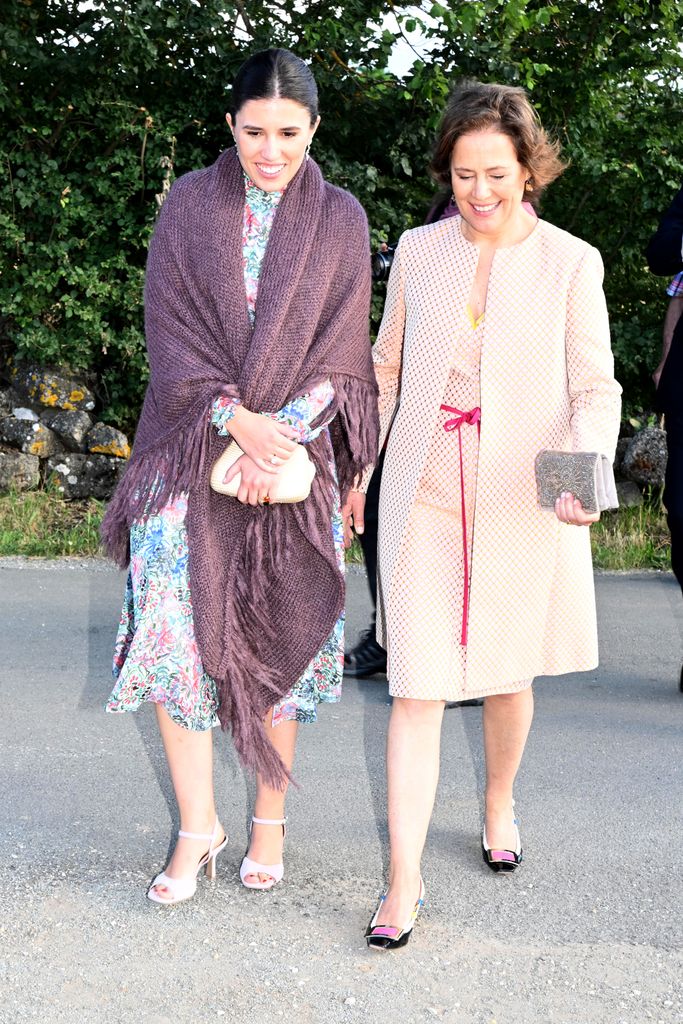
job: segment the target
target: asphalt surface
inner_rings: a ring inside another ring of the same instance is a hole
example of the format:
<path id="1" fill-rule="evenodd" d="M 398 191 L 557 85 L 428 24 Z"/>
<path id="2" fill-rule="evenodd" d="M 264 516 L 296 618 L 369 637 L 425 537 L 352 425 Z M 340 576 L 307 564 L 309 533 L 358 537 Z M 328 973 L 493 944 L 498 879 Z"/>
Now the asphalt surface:
<path id="1" fill-rule="evenodd" d="M 110 687 L 111 647 L 122 596 L 123 576 L 104 562 L 0 560 L 0 1022 L 200 1024 L 222 1020 L 243 1024 L 432 1021 L 483 1024 L 666 1024 L 681 1021 L 681 764 L 680 741 L 683 600 L 672 576 L 661 574 L 597 576 L 602 662 L 595 672 L 536 682 L 536 717 L 516 791 L 525 851 L 524 865 L 511 877 L 488 872 L 478 849 L 483 771 L 480 708 L 448 710 L 445 717 L 440 788 L 423 865 L 428 900 L 408 947 L 391 955 L 367 951 L 362 935 L 380 890 L 387 857 L 383 752 L 389 705 L 385 678 L 346 683 L 341 704 L 322 708 L 317 726 L 302 727 L 296 773 L 301 786 L 289 799 L 285 881 L 271 893 L 247 892 L 236 876 L 245 846 L 253 787 L 239 769 L 226 736 L 218 736 L 216 776 L 219 813 L 231 837 L 214 885 L 201 879 L 196 898 L 175 908 L 158 908 L 143 897 L 150 878 L 163 867 L 177 823 L 152 709 L 114 717 L 101 711 Z M 369 606 L 365 577 L 357 569 L 349 574 L 349 642 L 366 624 Z"/>

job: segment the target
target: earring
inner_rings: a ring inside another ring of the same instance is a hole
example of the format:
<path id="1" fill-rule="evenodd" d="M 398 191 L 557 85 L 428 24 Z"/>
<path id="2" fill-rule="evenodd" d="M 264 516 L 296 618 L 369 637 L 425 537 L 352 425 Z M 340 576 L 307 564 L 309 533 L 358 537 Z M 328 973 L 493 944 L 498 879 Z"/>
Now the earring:
<path id="1" fill-rule="evenodd" d="M 310 155 L 311 142 L 309 142 L 306 147 L 305 152 L 305 159 L 308 160 Z"/>
<path id="2" fill-rule="evenodd" d="M 525 183 L 525 191 L 528 192 L 532 192 L 534 189 L 531 179 L 528 179 Z"/>
<path id="3" fill-rule="evenodd" d="M 456 199 L 454 193 L 452 192 L 451 196 L 450 201 L 453 205 L 457 205 Z"/>

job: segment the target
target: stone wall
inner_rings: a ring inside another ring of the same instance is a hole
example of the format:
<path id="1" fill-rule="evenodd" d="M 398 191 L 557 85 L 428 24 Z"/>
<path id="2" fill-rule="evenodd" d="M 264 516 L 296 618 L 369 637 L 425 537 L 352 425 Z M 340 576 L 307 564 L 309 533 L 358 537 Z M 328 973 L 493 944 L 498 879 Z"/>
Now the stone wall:
<path id="1" fill-rule="evenodd" d="M 130 452 L 130 445 L 125 435 L 111 426 L 96 421 L 94 396 L 82 381 L 70 376 L 34 366 L 24 366 L 17 370 L 11 385 L 0 389 L 0 493 L 12 488 L 22 490 L 48 485 L 55 488 L 67 498 L 109 498 L 122 472 Z M 619 439 L 615 462 L 615 473 L 620 504 L 624 506 L 641 504 L 643 488 L 663 486 L 667 455 L 665 431 L 655 427 L 647 427 Z"/>
<path id="2" fill-rule="evenodd" d="M 109 498 L 131 453 L 128 438 L 120 431 L 96 420 L 94 396 L 82 381 L 64 374 L 33 366 L 24 366 L 17 370 L 10 385 L 0 389 L 0 492 L 50 486 L 68 498 Z"/>

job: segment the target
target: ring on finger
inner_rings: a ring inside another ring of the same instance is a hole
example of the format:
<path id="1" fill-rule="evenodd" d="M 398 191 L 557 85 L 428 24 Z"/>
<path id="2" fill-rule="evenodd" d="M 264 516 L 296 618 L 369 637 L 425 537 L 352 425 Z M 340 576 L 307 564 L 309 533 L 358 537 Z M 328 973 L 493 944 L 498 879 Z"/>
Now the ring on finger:
<path id="1" fill-rule="evenodd" d="M 269 460 L 272 465 L 277 465 L 277 458 L 276 454 L 273 454 Z"/>
<path id="2" fill-rule="evenodd" d="M 261 500 L 262 505 L 269 505 L 270 503 L 270 499 L 269 495 L 265 494 Z"/>

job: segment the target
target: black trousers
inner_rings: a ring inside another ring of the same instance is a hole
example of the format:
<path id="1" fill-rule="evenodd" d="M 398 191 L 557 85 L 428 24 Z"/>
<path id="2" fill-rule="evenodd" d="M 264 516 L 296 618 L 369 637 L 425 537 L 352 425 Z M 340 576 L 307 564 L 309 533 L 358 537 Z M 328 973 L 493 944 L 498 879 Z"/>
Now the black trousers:
<path id="1" fill-rule="evenodd" d="M 378 516 L 379 498 L 384 460 L 384 452 L 382 452 L 372 476 L 370 482 L 366 496 L 364 533 L 359 536 L 359 541 L 363 552 L 373 607 L 373 624 L 376 618 L 377 588 L 377 555 L 378 533 Z"/>
<path id="2" fill-rule="evenodd" d="M 663 500 L 667 511 L 667 519 L 671 536 L 671 551 L 672 569 L 683 592 L 683 413 L 666 413 L 665 420 L 668 452 Z"/>

